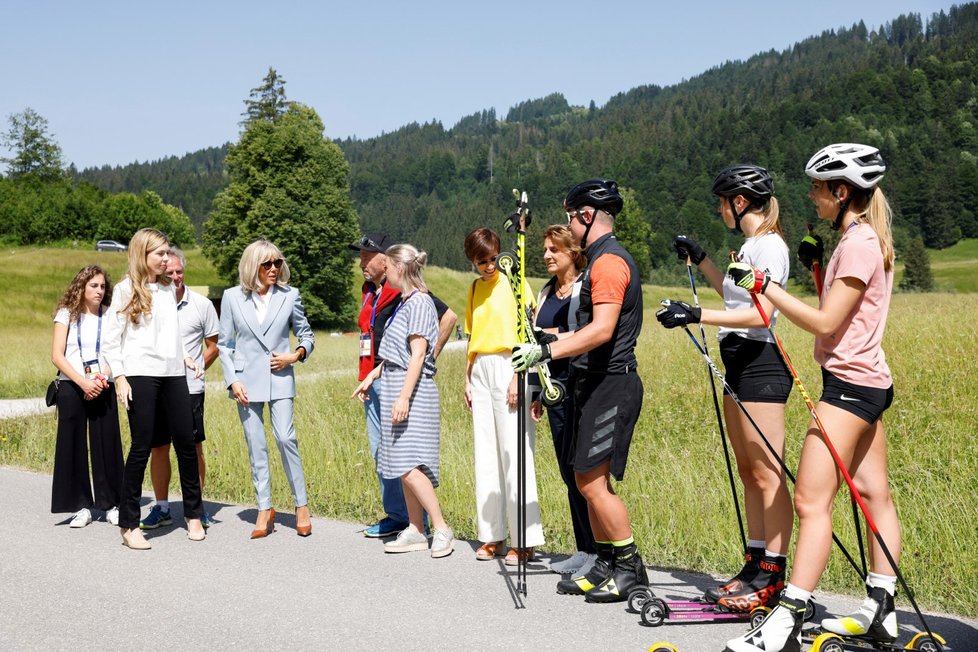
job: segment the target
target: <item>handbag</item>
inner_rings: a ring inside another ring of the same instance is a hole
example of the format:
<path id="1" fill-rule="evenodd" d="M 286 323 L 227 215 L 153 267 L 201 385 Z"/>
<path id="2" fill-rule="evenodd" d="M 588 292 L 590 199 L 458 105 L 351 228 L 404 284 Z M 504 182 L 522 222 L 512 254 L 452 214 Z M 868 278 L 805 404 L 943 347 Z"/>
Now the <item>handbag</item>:
<path id="1" fill-rule="evenodd" d="M 56 405 L 59 386 L 59 380 L 57 377 L 48 385 L 45 400 L 47 406 L 52 407 Z"/>

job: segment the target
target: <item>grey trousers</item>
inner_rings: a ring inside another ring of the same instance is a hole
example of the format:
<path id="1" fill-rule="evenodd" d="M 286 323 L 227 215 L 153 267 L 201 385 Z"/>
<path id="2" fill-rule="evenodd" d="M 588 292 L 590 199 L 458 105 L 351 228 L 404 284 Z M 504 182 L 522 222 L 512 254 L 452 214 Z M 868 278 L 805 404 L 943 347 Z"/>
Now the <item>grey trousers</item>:
<path id="1" fill-rule="evenodd" d="M 267 404 L 272 424 L 272 429 L 281 457 L 283 467 L 293 495 L 296 508 L 307 504 L 306 486 L 293 419 L 293 398 L 270 400 Z M 256 492 L 258 507 L 261 511 L 272 507 L 267 441 L 264 426 L 264 408 L 266 404 L 262 402 L 250 402 L 248 406 L 237 405 L 249 451 L 253 482 Z"/>

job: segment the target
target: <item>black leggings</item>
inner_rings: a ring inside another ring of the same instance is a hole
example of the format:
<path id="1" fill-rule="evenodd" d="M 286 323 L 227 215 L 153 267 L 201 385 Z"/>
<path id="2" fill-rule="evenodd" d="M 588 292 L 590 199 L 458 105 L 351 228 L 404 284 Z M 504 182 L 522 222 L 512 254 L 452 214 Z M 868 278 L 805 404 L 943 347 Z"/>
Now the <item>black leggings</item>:
<path id="1" fill-rule="evenodd" d="M 177 459 L 183 498 L 184 513 L 185 519 L 199 519 L 203 514 L 196 449 L 193 433 L 192 412 L 189 392 L 185 375 L 168 377 L 132 376 L 126 377 L 133 391 L 129 411 L 129 419 L 132 443 L 126 460 L 123 481 L 123 499 L 120 506 L 119 523 L 121 528 L 135 528 L 139 526 L 142 485 L 158 418 L 172 434 L 173 444 Z"/>
<path id="2" fill-rule="evenodd" d="M 70 380 L 60 380 L 57 400 L 58 420 L 52 483 L 51 513 L 71 512 L 93 507 L 104 511 L 119 505 L 122 492 L 123 458 L 115 391 L 112 384 L 95 399 L 86 400 L 80 387 Z M 89 478 L 89 439 L 91 448 L 91 482 Z M 94 502 L 92 491 L 94 484 Z"/>

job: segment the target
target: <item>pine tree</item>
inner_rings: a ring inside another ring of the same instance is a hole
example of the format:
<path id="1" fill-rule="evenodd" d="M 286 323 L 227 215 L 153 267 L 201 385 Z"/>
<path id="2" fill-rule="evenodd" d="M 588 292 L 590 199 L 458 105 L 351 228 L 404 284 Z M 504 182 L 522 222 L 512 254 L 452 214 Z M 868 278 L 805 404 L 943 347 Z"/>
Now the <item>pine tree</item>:
<path id="1" fill-rule="evenodd" d="M 929 262 L 929 257 L 922 238 L 918 237 L 911 240 L 903 257 L 904 265 L 904 274 L 899 286 L 902 291 L 932 291 L 934 287 L 934 281 Z"/>
<path id="2" fill-rule="evenodd" d="M 264 78 L 261 86 L 251 89 L 249 99 L 244 101 L 247 110 L 242 114 L 247 117 L 241 124 L 246 127 L 251 123 L 262 120 L 273 122 L 285 113 L 291 103 L 286 100 L 285 87 L 286 80 L 279 75 L 275 69 L 270 67 L 268 73 Z"/>

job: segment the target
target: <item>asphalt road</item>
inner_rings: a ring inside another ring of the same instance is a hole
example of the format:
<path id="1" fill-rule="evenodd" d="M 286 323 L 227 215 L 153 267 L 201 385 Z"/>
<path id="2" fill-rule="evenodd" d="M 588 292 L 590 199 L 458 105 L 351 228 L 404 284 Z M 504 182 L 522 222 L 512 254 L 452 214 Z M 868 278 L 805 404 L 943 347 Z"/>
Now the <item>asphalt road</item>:
<path id="1" fill-rule="evenodd" d="M 118 528 L 99 520 L 84 529 L 69 529 L 66 515 L 50 515 L 50 476 L 0 467 L 0 650 L 185 650 L 189 649 L 346 650 L 647 650 L 654 642 L 669 641 L 683 652 L 721 651 L 726 640 L 744 631 L 746 624 L 672 624 L 650 629 L 621 605 L 591 605 L 576 597 L 555 594 L 556 576 L 540 561 L 529 564 L 528 597 L 521 600 L 514 594 L 514 575 L 501 561 L 476 562 L 473 542 L 458 541 L 452 556 L 434 561 L 425 553 L 385 555 L 380 541 L 362 537 L 363 525 L 315 518 L 313 535 L 306 540 L 295 535 L 292 514 L 279 515 L 276 532 L 265 540 L 248 540 L 256 512 L 253 506 L 207 504 L 217 520 L 202 543 L 187 540 L 179 503 L 174 504 L 175 525 L 148 534 L 154 549 L 143 552 L 123 548 Z M 649 569 L 654 590 L 660 597 L 695 597 L 713 581 L 705 575 Z M 978 650 L 978 623 L 931 614 L 930 624 L 959 650 Z M 818 595 L 818 602 L 837 612 L 855 607 L 855 599 Z M 899 615 L 908 639 L 917 619 L 905 610 Z"/>

